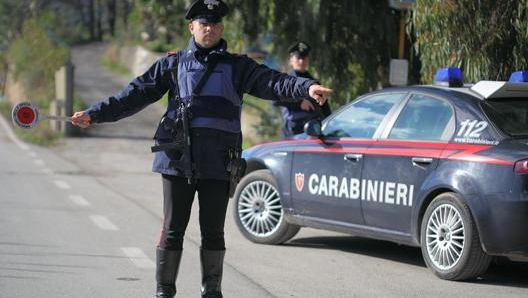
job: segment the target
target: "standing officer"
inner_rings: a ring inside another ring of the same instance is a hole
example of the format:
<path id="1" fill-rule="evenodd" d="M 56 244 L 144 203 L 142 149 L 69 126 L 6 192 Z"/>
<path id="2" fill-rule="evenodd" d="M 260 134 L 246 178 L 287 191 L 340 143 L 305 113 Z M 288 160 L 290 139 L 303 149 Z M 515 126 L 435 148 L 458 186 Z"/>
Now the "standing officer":
<path id="1" fill-rule="evenodd" d="M 192 3 L 185 16 L 189 20 L 188 29 L 192 36 L 185 50 L 178 52 L 170 53 L 156 61 L 146 72 L 133 80 L 122 91 L 93 105 L 86 110 L 74 113 L 71 120 L 74 125 L 84 128 L 93 123 L 112 122 L 132 115 L 158 100 L 168 91 L 169 104 L 154 137 L 156 146 L 162 146 L 175 141 L 186 132 L 190 138 L 190 152 L 159 151 L 154 154 L 153 171 L 161 173 L 162 179 L 164 202 L 163 206 L 164 218 L 156 255 L 157 263 L 156 276 L 157 288 L 155 298 L 175 297 L 176 292 L 175 284 L 182 255 L 184 235 L 189 221 L 193 199 L 198 194 L 201 237 L 200 255 L 202 278 L 201 297 L 215 298 L 222 297 L 221 286 L 225 248 L 224 225 L 229 196 L 230 178 L 232 170 L 233 153 L 241 148 L 241 115 L 242 95 L 246 93 L 265 99 L 276 100 L 283 98 L 313 98 L 322 105 L 332 90 L 324 87 L 309 79 L 293 77 L 266 67 L 245 56 L 227 53 L 227 43 L 222 37 L 224 27 L 221 19 L 228 14 L 228 6 L 222 0 L 199 0 Z M 182 167 L 178 160 L 183 155 L 184 160 L 191 161 L 191 167 Z M 196 88 L 204 73 L 208 75 L 200 90 Z M 181 122 L 182 118 L 189 121 Z"/>
<path id="2" fill-rule="evenodd" d="M 285 138 L 304 132 L 304 124 L 310 120 L 319 119 L 321 120 L 331 114 L 331 109 L 327 101 L 319 107 L 314 100 L 309 98 L 303 98 L 305 99 L 294 101 L 273 101 L 273 105 L 280 107 L 283 124 L 282 133 Z M 289 64 L 293 70 L 288 74 L 298 77 L 306 78 L 314 80 L 308 69 L 310 62 L 310 52 L 311 48 L 306 42 L 298 42 L 290 47 L 288 50 L 290 56 L 289 59 Z"/>

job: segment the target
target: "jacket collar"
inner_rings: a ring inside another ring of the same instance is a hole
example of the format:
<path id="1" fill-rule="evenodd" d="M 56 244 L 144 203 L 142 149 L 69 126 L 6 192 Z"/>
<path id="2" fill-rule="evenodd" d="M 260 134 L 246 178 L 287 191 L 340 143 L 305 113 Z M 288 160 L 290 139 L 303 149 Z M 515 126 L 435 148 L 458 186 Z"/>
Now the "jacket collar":
<path id="1" fill-rule="evenodd" d="M 227 42 L 222 38 L 217 45 L 213 47 L 208 49 L 200 48 L 196 43 L 193 36 L 191 37 L 188 43 L 186 50 L 186 55 L 194 55 L 195 58 L 201 62 L 206 62 L 209 56 L 213 55 L 217 55 L 224 56 L 227 54 Z"/>

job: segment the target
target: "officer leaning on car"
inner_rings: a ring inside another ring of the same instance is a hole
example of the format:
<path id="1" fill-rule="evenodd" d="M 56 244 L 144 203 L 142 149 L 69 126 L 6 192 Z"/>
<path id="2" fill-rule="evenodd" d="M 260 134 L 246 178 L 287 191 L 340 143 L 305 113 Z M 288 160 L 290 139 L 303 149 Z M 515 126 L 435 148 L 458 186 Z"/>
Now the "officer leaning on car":
<path id="1" fill-rule="evenodd" d="M 331 114 L 331 108 L 327 101 L 323 105 L 317 106 L 310 97 L 302 100 L 290 101 L 279 100 L 273 101 L 273 105 L 280 107 L 281 114 L 283 121 L 282 135 L 286 138 L 304 132 L 304 126 L 306 122 L 317 119 L 321 120 Z M 310 64 L 310 55 L 311 47 L 306 43 L 301 41 L 296 43 L 289 47 L 288 51 L 289 55 L 289 64 L 292 69 L 289 74 L 297 77 L 301 77 L 311 79 L 316 79 L 309 73 L 308 68 Z"/>
<path id="2" fill-rule="evenodd" d="M 228 6 L 221 0 L 199 0 L 192 3 L 184 17 L 189 20 L 188 28 L 192 36 L 187 47 L 183 51 L 169 53 L 155 62 L 146 72 L 133 80 L 120 92 L 91 106 L 86 110 L 74 113 L 71 119 L 72 124 L 85 128 L 93 123 L 112 122 L 132 115 L 158 100 L 168 91 L 169 103 L 155 134 L 153 171 L 161 173 L 164 199 L 164 219 L 160 238 L 156 252 L 157 263 L 156 276 L 157 289 L 155 297 L 174 297 L 176 293 L 175 283 L 182 255 L 184 234 L 190 217 L 192 203 L 196 192 L 198 193 L 201 238 L 200 257 L 202 277 L 201 297 L 222 297 L 221 286 L 225 250 L 224 225 L 233 171 L 240 170 L 232 164 L 238 158 L 241 146 L 241 106 L 243 93 L 270 100 L 313 97 L 320 105 L 324 103 L 332 90 L 322 86 L 313 80 L 291 76 L 266 67 L 243 55 L 227 53 L 227 42 L 222 38 L 223 30 L 222 18 L 228 14 Z"/>

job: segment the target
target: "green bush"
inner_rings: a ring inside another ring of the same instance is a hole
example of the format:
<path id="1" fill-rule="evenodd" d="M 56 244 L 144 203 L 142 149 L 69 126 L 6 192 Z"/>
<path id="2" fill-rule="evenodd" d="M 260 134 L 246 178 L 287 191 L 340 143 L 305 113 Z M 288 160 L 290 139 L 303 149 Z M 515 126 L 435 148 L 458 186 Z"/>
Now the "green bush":
<path id="1" fill-rule="evenodd" d="M 37 105 L 40 109 L 45 111 L 49 109 L 50 103 L 55 97 L 55 72 L 64 66 L 69 56 L 69 50 L 63 47 L 59 47 L 48 35 L 42 22 L 36 18 L 30 18 L 24 24 L 20 36 L 10 44 L 5 57 L 9 64 L 10 69 L 13 73 L 15 80 L 20 82 L 28 98 L 19 100 L 29 100 Z M 17 134 L 24 140 L 30 142 L 42 145 L 53 145 L 61 135 L 53 130 L 48 121 L 43 121 L 36 127 L 29 131 L 16 129 Z"/>
<path id="2" fill-rule="evenodd" d="M 37 19 L 33 18 L 26 21 L 23 27 L 21 36 L 11 44 L 8 50 L 7 56 L 13 71 L 15 79 L 21 83 L 27 94 L 30 99 L 42 106 L 48 106 L 50 101 L 54 96 L 54 73 L 64 65 L 69 56 L 69 49 L 59 47 L 51 41 Z"/>

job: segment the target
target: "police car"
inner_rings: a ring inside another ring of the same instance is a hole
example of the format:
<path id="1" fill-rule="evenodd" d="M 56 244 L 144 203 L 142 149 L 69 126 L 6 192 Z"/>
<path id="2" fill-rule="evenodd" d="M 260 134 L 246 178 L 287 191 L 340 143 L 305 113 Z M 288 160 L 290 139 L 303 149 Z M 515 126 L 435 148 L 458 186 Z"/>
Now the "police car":
<path id="1" fill-rule="evenodd" d="M 528 81 L 528 72 L 513 73 L 509 81 L 481 81 L 472 85 L 463 84 L 460 70 L 452 67 L 438 70 L 434 85 L 393 87 L 365 94 L 340 109 L 321 122 L 313 121 L 306 124 L 304 133 L 297 138 L 258 145 L 243 151 L 248 168 L 234 195 L 234 213 L 237 226 L 246 238 L 256 243 L 279 244 L 293 238 L 302 226 L 336 231 L 420 247 L 426 264 L 438 277 L 448 280 L 466 280 L 476 278 L 487 270 L 493 256 L 503 256 L 518 261 L 528 261 Z"/>

